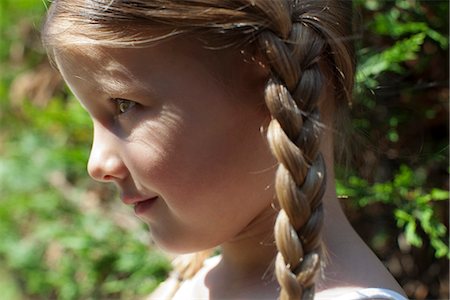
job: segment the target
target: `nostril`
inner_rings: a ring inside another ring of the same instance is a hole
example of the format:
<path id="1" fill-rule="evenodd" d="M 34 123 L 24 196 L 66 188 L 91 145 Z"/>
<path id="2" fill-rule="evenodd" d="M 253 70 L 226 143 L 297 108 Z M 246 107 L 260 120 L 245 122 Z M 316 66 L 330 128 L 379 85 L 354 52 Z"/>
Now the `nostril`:
<path id="1" fill-rule="evenodd" d="M 109 175 L 104 175 L 103 178 L 104 181 L 110 181 L 114 180 L 113 176 Z"/>

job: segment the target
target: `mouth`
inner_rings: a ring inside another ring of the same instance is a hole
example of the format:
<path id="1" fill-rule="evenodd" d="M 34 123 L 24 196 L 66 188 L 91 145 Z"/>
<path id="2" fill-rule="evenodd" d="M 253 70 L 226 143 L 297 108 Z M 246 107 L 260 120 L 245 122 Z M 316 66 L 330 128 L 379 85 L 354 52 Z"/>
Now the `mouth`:
<path id="1" fill-rule="evenodd" d="M 147 199 L 140 201 L 135 202 L 134 205 L 134 211 L 136 215 L 140 215 L 144 214 L 149 211 L 158 198 L 158 196 L 155 196 L 155 197 Z"/>
<path id="2" fill-rule="evenodd" d="M 157 200 L 160 196 L 154 196 L 150 198 L 146 198 L 145 196 L 138 196 L 140 195 L 133 196 L 123 193 L 122 192 L 121 198 L 123 203 L 127 205 L 134 206 L 134 211 L 137 216 L 141 215 L 146 214 Z"/>
<path id="3" fill-rule="evenodd" d="M 156 196 L 149 198 L 148 198 L 144 196 L 133 196 L 122 193 L 121 196 L 122 202 L 127 205 L 135 205 L 140 202 L 146 201 L 155 198 L 157 198 L 157 196 Z"/>

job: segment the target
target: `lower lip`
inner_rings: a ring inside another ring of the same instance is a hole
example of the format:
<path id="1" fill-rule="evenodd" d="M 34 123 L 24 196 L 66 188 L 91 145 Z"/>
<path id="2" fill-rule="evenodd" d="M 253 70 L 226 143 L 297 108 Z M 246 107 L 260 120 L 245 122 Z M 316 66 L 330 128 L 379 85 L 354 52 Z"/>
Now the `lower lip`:
<path id="1" fill-rule="evenodd" d="M 156 201 L 158 197 L 154 197 L 143 201 L 141 201 L 135 204 L 134 209 L 136 215 L 140 215 L 145 213 L 148 212 Z"/>

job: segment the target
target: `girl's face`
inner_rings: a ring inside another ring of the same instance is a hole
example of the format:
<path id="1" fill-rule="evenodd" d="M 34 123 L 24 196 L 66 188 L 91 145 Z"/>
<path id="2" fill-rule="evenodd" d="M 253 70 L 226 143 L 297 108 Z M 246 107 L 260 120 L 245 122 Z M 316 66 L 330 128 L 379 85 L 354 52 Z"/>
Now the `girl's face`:
<path id="1" fill-rule="evenodd" d="M 93 144 L 88 166 L 89 173 L 96 180 L 115 183 L 121 191 L 123 203 L 135 205 L 135 213 L 150 226 L 154 240 L 165 249 L 176 252 L 196 251 L 214 246 L 243 236 L 254 220 L 268 211 L 273 199 L 272 186 L 275 162 L 267 146 L 265 135 L 260 129 L 269 119 L 263 100 L 263 88 L 268 72 L 256 63 L 247 61 L 235 50 L 206 50 L 194 39 L 178 37 L 146 48 L 115 49 L 96 46 L 83 46 L 67 51 L 57 51 L 56 59 L 64 78 L 73 92 L 89 113 L 93 121 L 94 133 Z"/>

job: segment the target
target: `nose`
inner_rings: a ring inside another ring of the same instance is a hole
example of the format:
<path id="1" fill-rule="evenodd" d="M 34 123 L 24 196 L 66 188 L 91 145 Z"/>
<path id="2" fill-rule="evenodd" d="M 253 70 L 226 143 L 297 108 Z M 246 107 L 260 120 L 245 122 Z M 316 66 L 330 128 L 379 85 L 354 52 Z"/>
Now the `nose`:
<path id="1" fill-rule="evenodd" d="M 128 170 L 120 155 L 120 139 L 100 124 L 94 122 L 94 134 L 92 147 L 88 163 L 88 173 L 94 180 L 102 182 L 117 182 L 122 180 L 128 175 Z"/>

